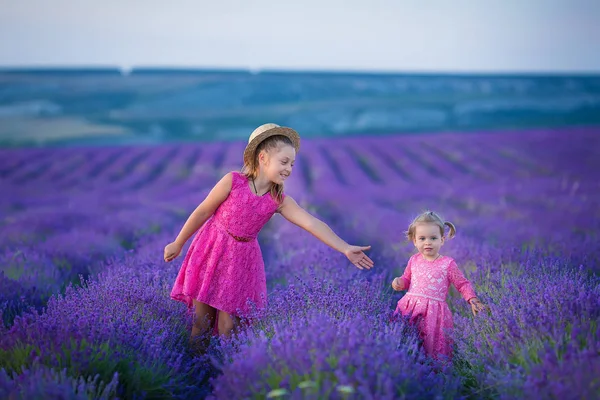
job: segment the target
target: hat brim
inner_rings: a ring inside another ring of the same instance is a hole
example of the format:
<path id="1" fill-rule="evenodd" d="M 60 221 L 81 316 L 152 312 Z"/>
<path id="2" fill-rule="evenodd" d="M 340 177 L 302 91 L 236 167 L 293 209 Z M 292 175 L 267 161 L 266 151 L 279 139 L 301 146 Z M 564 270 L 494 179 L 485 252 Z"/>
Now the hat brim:
<path id="1" fill-rule="evenodd" d="M 280 135 L 286 137 L 290 139 L 296 152 L 299 152 L 300 146 L 300 138 L 298 133 L 294 129 L 280 126 L 269 129 L 261 133 L 251 140 L 246 147 L 244 151 L 243 160 L 246 165 L 251 165 L 256 150 L 259 144 L 266 139 L 272 136 Z"/>

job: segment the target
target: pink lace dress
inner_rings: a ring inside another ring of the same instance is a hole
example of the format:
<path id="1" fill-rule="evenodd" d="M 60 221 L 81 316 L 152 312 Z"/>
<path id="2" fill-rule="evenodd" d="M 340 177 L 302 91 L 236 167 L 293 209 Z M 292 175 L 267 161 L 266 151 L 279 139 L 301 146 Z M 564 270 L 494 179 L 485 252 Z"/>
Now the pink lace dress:
<path id="1" fill-rule="evenodd" d="M 189 248 L 177 277 L 170 298 L 186 303 L 191 309 L 194 299 L 232 315 L 240 316 L 249 311 L 252 303 L 259 308 L 266 307 L 266 283 L 264 263 L 257 238 L 258 233 L 278 209 L 278 204 L 269 193 L 259 197 L 250 189 L 248 179 L 241 173 L 233 172 L 231 192 L 224 202 L 218 207 L 214 214 L 199 230 Z"/>
<path id="2" fill-rule="evenodd" d="M 453 326 L 452 314 L 446 302 L 446 298 L 450 284 L 454 285 L 464 299 L 468 301 L 476 296 L 471 284 L 464 276 L 453 259 L 444 255 L 433 261 L 428 261 L 419 253 L 410 258 L 407 266 L 401 278 L 404 282 L 404 287 L 408 287 L 408 291 L 398 302 L 395 314 L 400 313 L 404 316 L 410 316 L 410 322 L 417 324 L 422 340 L 425 353 L 434 358 L 438 358 L 442 355 L 448 358 L 452 358 L 452 342 L 450 336 Z"/>

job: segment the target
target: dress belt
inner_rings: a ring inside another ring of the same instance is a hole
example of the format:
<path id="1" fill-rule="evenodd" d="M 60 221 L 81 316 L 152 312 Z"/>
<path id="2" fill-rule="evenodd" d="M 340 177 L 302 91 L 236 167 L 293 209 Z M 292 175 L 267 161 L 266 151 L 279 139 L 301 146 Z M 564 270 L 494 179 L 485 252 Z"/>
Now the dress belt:
<path id="1" fill-rule="evenodd" d="M 215 224 L 224 231 L 237 241 L 240 242 L 249 242 L 255 239 L 255 237 L 251 237 L 239 236 L 232 234 L 219 220 L 215 218 Z"/>
<path id="2" fill-rule="evenodd" d="M 407 292 L 407 295 L 409 295 L 426 298 L 433 300 L 440 301 L 444 302 L 446 300 L 439 298 L 423 294 L 410 292 Z"/>
<path id="3" fill-rule="evenodd" d="M 237 241 L 240 242 L 249 242 L 253 240 L 255 238 L 247 237 L 242 237 L 234 235 L 231 232 L 227 231 L 227 233 Z"/>

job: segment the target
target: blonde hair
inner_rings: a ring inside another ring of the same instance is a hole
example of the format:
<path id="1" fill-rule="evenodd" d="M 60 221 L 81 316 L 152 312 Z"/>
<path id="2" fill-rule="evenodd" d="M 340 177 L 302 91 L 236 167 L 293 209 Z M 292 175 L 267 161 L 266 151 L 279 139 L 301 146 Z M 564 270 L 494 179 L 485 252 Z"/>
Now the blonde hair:
<path id="1" fill-rule="evenodd" d="M 293 143 L 288 137 L 281 135 L 275 135 L 267 138 L 258 145 L 251 160 L 252 164 L 245 163 L 242 172 L 248 180 L 253 180 L 258 177 L 259 169 L 259 156 L 262 150 L 268 153 L 272 150 L 277 148 L 282 145 L 289 145 L 293 147 Z M 282 203 L 284 188 L 283 184 L 277 184 L 273 183 L 270 189 L 270 194 L 278 203 Z"/>
<path id="2" fill-rule="evenodd" d="M 456 229 L 453 223 L 448 221 L 444 221 L 438 214 L 432 211 L 426 211 L 415 218 L 411 224 L 406 232 L 406 236 L 409 241 L 414 241 L 415 237 L 416 225 L 423 223 L 431 223 L 437 225 L 440 229 L 441 236 L 445 236 L 445 228 L 448 227 L 449 231 L 447 239 L 452 239 L 456 234 Z"/>

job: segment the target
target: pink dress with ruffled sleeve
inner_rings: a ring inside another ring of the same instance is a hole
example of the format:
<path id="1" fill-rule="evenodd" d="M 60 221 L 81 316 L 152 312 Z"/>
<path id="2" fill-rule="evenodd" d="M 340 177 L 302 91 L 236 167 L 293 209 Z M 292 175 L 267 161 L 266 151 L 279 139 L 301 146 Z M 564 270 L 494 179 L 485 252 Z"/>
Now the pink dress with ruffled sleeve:
<path id="1" fill-rule="evenodd" d="M 433 261 L 428 261 L 419 253 L 410 258 L 407 266 L 401 278 L 404 282 L 404 287 L 408 287 L 408 292 L 399 300 L 395 313 L 400 313 L 404 316 L 410 316 L 410 322 L 417 324 L 423 343 L 424 350 L 430 357 L 437 358 L 441 355 L 452 358 L 452 342 L 450 336 L 453 326 L 452 314 L 446 302 L 446 298 L 450 284 L 454 285 L 464 299 L 468 301 L 476 296 L 471 284 L 464 276 L 453 259 L 444 255 Z"/>

